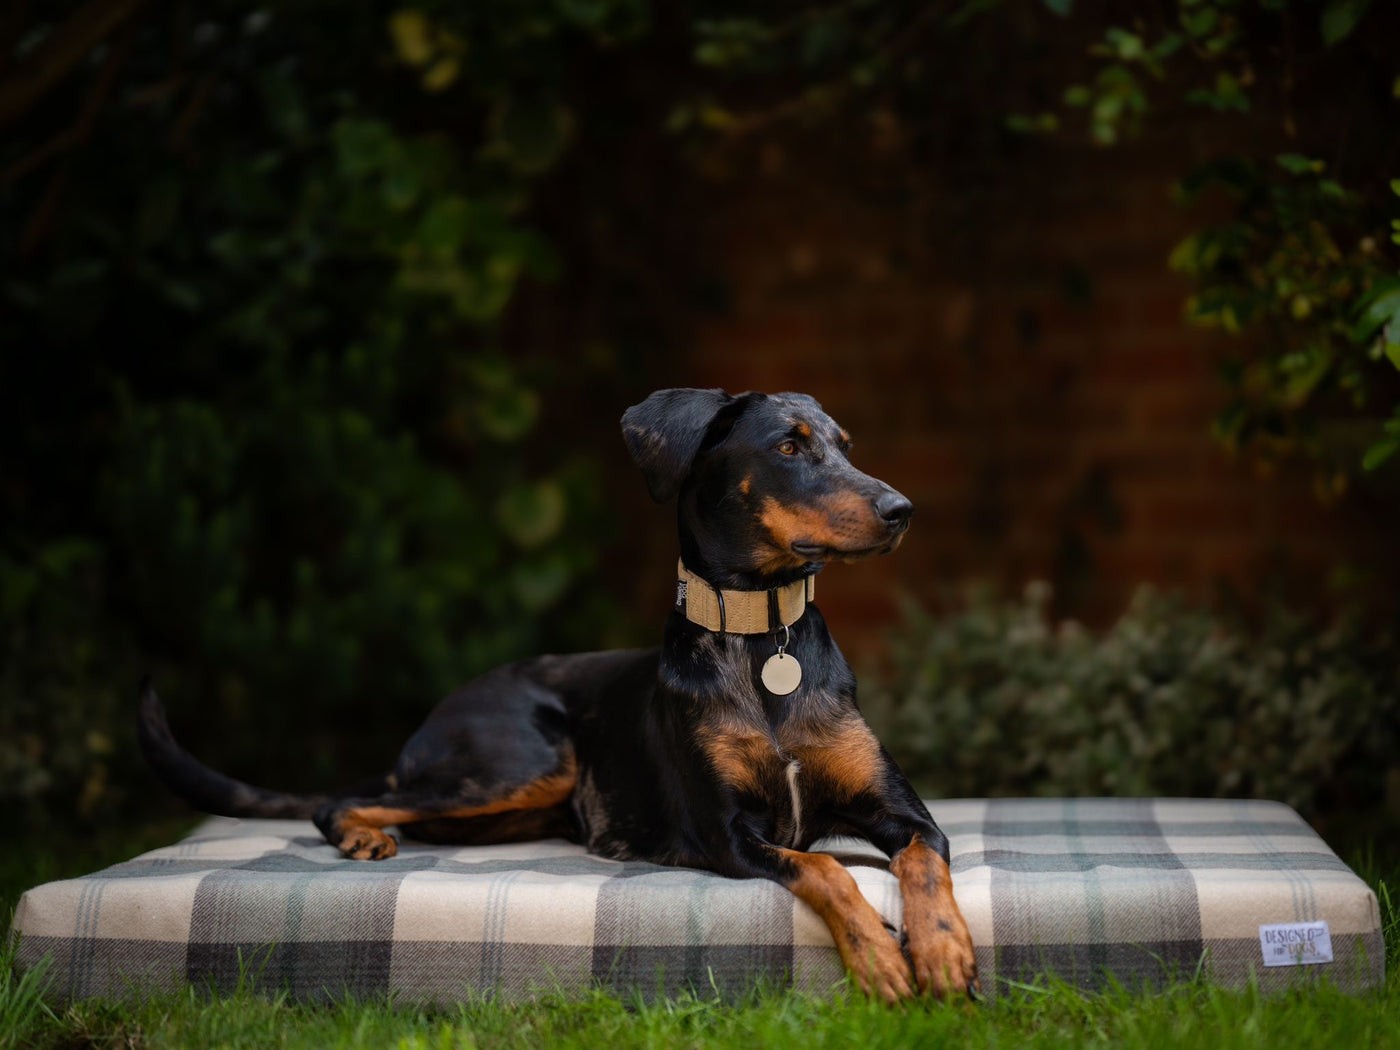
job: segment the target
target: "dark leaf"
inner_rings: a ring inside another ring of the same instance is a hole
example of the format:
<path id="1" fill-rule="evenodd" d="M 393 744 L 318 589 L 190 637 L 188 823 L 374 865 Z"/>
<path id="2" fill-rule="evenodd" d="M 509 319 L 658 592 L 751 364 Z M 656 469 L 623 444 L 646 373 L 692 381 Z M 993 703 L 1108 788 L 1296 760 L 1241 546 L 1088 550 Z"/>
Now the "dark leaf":
<path id="1" fill-rule="evenodd" d="M 542 171 L 552 165 L 564 151 L 572 122 L 571 113 L 564 107 L 547 97 L 512 96 L 501 106 L 496 119 L 496 143 L 521 168 L 530 173 Z"/>
<path id="2" fill-rule="evenodd" d="M 1363 456 L 1362 465 L 1366 471 L 1373 471 L 1390 458 L 1400 449 L 1400 438 L 1388 437 L 1370 446 Z"/>
<path id="3" fill-rule="evenodd" d="M 1350 36 L 1366 13 L 1371 4 L 1371 0 L 1329 0 L 1322 12 L 1320 19 L 1321 33 L 1326 46 L 1333 46 Z"/>

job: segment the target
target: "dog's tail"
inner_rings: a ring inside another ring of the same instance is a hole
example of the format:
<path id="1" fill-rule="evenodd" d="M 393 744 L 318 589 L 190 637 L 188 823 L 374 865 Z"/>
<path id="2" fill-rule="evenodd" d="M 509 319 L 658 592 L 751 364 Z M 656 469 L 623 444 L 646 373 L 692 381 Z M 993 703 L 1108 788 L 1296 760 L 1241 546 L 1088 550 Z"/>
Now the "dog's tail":
<path id="1" fill-rule="evenodd" d="M 206 766 L 181 746 L 170 731 L 164 708 L 147 677 L 140 684 L 138 732 L 141 748 L 148 762 L 168 788 L 198 809 L 218 815 L 247 818 L 310 819 L 319 807 L 341 795 L 299 795 L 273 791 L 244 783 Z M 366 785 L 348 794 L 373 796 L 387 790 L 387 777 Z"/>

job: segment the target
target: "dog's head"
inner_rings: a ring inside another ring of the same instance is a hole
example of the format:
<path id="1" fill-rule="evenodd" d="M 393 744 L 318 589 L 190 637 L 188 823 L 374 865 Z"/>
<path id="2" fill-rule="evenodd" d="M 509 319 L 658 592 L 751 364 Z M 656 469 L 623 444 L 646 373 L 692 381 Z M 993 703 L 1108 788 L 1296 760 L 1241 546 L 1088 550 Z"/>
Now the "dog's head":
<path id="1" fill-rule="evenodd" d="M 772 585 L 774 578 L 796 578 L 831 560 L 850 560 L 894 550 L 906 532 L 913 507 L 908 500 L 888 485 L 854 468 L 847 458 L 851 437 L 808 395 L 748 393 L 733 397 L 720 390 L 673 389 L 658 391 L 622 415 L 623 438 L 658 503 L 678 496 L 682 554 L 694 570 L 724 578 L 737 586 Z"/>

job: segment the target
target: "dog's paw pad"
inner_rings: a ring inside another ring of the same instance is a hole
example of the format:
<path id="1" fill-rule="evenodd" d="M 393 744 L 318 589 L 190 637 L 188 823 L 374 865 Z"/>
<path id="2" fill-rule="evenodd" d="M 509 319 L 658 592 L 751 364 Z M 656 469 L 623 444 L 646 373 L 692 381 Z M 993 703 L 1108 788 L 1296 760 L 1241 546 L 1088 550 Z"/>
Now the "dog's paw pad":
<path id="1" fill-rule="evenodd" d="M 337 847 L 343 855 L 351 859 L 362 860 L 378 860 L 391 858 L 397 854 L 397 841 L 381 829 L 369 827 L 357 827 L 346 830 Z"/>

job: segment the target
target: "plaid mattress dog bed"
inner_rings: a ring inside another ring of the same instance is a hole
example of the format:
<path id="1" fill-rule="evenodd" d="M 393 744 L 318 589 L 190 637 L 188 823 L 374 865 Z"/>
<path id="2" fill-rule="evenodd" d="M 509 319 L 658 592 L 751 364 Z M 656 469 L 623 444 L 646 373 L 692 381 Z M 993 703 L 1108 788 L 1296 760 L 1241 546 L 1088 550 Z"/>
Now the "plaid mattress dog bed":
<path id="1" fill-rule="evenodd" d="M 828 932 L 813 912 L 775 884 L 643 863 L 604 861 L 560 840 L 464 849 L 406 843 L 396 858 L 378 862 L 343 861 L 309 823 L 212 819 L 179 843 L 86 877 L 43 885 L 24 894 L 14 918 L 22 967 L 53 955 L 56 993 L 70 997 L 124 995 L 191 982 L 226 990 L 249 977 L 302 999 L 391 993 L 415 1002 L 602 986 L 620 991 L 741 990 L 757 980 L 824 989 L 844 978 Z M 1321 977 L 1352 990 L 1377 985 L 1383 980 L 1384 954 L 1376 896 L 1289 807 L 1272 802 L 1151 799 L 940 800 L 931 807 L 950 839 L 957 896 L 973 936 L 986 994 L 1051 973 L 1079 986 L 1158 984 L 1199 974 L 1230 985 L 1256 978 L 1266 989 Z M 832 839 L 821 845 L 848 865 L 866 898 L 894 925 L 900 917 L 900 894 L 883 858 L 865 843 Z"/>

